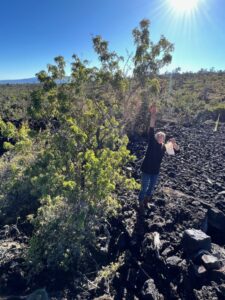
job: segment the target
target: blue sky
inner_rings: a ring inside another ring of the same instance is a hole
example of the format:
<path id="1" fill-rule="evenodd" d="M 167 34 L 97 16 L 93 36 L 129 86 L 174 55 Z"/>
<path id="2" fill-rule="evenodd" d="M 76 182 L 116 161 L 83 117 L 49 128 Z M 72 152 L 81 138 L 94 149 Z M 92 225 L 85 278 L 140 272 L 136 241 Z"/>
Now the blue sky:
<path id="1" fill-rule="evenodd" d="M 156 42 L 163 33 L 175 46 L 172 64 L 168 67 L 169 71 L 179 66 L 184 71 L 189 70 L 196 71 L 202 68 L 214 68 L 225 70 L 225 0 L 186 0 L 190 1 L 198 1 L 196 8 L 190 12 L 179 11 L 171 4 L 174 0 L 0 0 L 0 34 L 1 38 L 0 55 L 0 79 L 15 79 L 32 77 L 49 63 L 53 63 L 53 58 L 58 55 L 63 55 L 69 64 L 73 52 L 83 59 L 89 59 L 94 66 L 97 59 L 92 47 L 91 36 L 98 34 L 110 42 L 110 49 L 116 51 L 122 55 L 126 55 L 126 50 L 133 52 L 134 48 L 131 30 L 137 26 L 141 19 L 146 18 L 151 19 L 151 39 Z"/>

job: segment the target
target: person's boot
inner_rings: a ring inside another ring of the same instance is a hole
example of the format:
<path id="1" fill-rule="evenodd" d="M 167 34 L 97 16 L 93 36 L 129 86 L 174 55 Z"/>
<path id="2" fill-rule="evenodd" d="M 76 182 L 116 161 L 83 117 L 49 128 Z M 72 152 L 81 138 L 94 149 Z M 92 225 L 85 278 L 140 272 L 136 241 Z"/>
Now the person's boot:
<path id="1" fill-rule="evenodd" d="M 151 198 L 151 196 L 145 196 L 144 201 L 144 207 L 147 207 L 147 205 Z"/>
<path id="2" fill-rule="evenodd" d="M 144 207 L 147 207 L 147 205 L 151 200 L 152 196 L 145 196 L 144 201 Z"/>

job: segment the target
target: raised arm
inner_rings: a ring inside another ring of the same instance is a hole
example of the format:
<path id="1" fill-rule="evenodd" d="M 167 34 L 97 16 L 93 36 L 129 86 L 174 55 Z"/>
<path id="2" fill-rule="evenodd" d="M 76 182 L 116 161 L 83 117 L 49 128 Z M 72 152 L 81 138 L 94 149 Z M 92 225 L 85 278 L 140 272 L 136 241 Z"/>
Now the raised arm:
<path id="1" fill-rule="evenodd" d="M 148 130 L 148 134 L 149 142 L 154 140 L 154 129 L 156 121 L 156 112 L 157 114 L 156 105 L 154 102 L 149 108 L 150 118 L 150 122 Z"/>
<path id="2" fill-rule="evenodd" d="M 154 128 L 155 127 L 156 119 L 157 110 L 156 105 L 154 102 L 149 108 L 150 116 L 150 124 L 149 128 L 150 127 L 149 129 L 150 131 L 150 128 Z"/>

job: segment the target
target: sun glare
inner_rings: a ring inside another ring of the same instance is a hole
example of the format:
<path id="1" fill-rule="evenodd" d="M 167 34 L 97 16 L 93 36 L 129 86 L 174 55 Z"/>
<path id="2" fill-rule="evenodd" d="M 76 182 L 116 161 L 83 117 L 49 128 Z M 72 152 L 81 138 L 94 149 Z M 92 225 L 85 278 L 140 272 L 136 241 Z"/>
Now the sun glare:
<path id="1" fill-rule="evenodd" d="M 172 10 L 173 10 L 178 14 L 186 14 L 194 12 L 197 9 L 199 0 L 168 0 L 170 6 Z"/>

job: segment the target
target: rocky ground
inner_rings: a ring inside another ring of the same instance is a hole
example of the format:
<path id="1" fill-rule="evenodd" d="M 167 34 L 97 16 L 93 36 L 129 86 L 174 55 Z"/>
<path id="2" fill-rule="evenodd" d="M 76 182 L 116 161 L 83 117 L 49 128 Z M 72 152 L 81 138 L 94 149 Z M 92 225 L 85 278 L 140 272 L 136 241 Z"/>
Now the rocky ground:
<path id="1" fill-rule="evenodd" d="M 181 147 L 180 153 L 175 156 L 166 156 L 162 164 L 160 180 L 152 201 L 149 203 L 144 216 L 138 213 L 137 204 L 137 193 L 125 194 L 120 195 L 123 208 L 118 218 L 111 220 L 108 230 L 111 235 L 107 238 L 101 237 L 102 247 L 111 263 L 110 267 L 96 277 L 89 277 L 86 287 L 76 297 L 69 291 L 66 295 L 48 292 L 49 297 L 45 289 L 38 290 L 35 295 L 30 294 L 29 299 L 81 299 L 152 299 L 156 300 L 165 299 L 225 299 L 225 134 L 225 125 L 220 125 L 217 131 L 213 132 L 213 124 L 196 125 L 195 127 L 169 124 L 160 126 L 168 135 L 176 138 Z M 27 241 L 26 235 L 15 225 L 1 228 L 0 255 L 0 289 L 3 294 L 19 294 L 25 291 L 26 282 L 21 256 Z M 140 176 L 140 166 L 147 144 L 144 138 L 132 138 L 129 148 L 137 155 L 137 161 L 126 170 L 139 180 Z M 13 297 L 5 296 L 5 299 L 24 299 L 24 297 Z"/>

